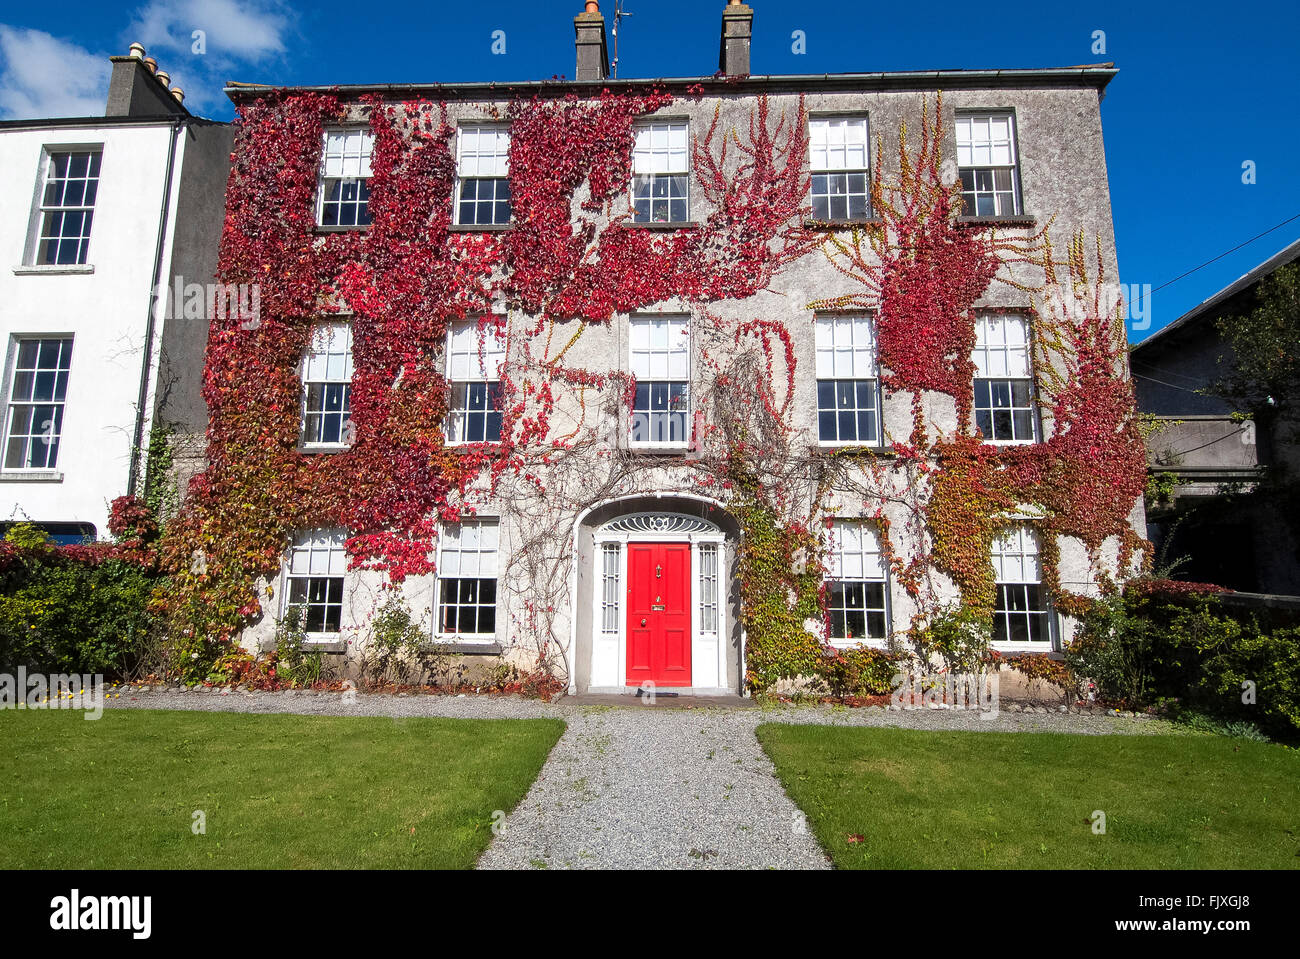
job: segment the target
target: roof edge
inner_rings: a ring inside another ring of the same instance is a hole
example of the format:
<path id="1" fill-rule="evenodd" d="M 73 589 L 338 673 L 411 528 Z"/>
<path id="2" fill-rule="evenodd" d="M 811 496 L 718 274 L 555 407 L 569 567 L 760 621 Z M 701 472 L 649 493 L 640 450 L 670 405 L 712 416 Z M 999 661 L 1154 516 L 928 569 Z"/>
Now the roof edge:
<path id="1" fill-rule="evenodd" d="M 278 85 L 227 81 L 223 92 L 235 102 L 275 92 L 329 92 L 358 96 L 370 93 L 389 94 L 435 93 L 446 96 L 550 90 L 557 92 L 632 89 L 656 86 L 674 87 L 701 86 L 710 92 L 749 92 L 772 88 L 825 90 L 933 88 L 941 81 L 948 86 L 999 85 L 1015 86 L 1029 83 L 1092 87 L 1101 92 L 1119 71 L 1110 63 L 1053 68 L 931 70 L 864 73 L 722 76 L 590 80 L 490 81 L 435 83 L 382 83 L 334 85 Z"/>
<path id="2" fill-rule="evenodd" d="M 82 117 L 34 118 L 0 120 L 0 131 L 21 129 L 138 126 L 169 126 L 177 123 L 194 126 L 211 125 L 229 125 L 229 121 L 214 120 L 190 114 L 184 115 L 177 114 L 169 115 L 159 114 L 147 116 L 104 116 Z"/>
<path id="3" fill-rule="evenodd" d="M 1300 259 L 1300 239 L 1297 239 L 1261 262 L 1240 277 L 1132 347 L 1129 353 L 1134 353 L 1172 333 L 1179 331 L 1201 317 L 1211 315 L 1215 307 L 1219 306 L 1255 285 L 1282 267 Z"/>

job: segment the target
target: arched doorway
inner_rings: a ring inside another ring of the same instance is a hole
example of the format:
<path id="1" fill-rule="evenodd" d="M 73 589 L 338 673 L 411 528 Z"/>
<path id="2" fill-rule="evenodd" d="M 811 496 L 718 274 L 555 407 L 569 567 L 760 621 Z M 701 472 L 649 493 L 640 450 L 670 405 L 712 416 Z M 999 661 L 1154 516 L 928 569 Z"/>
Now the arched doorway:
<path id="1" fill-rule="evenodd" d="M 679 496 L 625 498 L 590 510 L 577 524 L 575 539 L 577 579 L 575 594 L 571 692 L 631 692 L 652 687 L 695 694 L 735 694 L 741 687 L 743 642 L 738 613 L 739 596 L 733 573 L 739 530 L 732 518 L 716 503 Z"/>

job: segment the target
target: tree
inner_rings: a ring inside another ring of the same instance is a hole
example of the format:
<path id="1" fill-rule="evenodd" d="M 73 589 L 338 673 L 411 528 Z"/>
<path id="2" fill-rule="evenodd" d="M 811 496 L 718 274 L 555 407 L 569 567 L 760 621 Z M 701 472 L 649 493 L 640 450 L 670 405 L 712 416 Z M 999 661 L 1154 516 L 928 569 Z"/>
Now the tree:
<path id="1" fill-rule="evenodd" d="M 1210 387 L 1211 393 L 1239 402 L 1256 415 L 1271 418 L 1291 410 L 1300 391 L 1300 262 L 1292 262 L 1261 281 L 1257 289 L 1255 310 L 1243 315 L 1221 317 L 1215 324 L 1232 351 L 1233 358 L 1225 371 Z"/>

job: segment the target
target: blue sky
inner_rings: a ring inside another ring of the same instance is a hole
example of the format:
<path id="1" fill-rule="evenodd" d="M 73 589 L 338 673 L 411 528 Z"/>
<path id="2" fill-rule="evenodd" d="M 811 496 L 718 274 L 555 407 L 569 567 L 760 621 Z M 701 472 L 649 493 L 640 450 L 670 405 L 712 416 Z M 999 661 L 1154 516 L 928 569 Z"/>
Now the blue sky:
<path id="1" fill-rule="evenodd" d="M 754 0 L 754 73 L 808 73 L 955 68 L 1064 66 L 1114 59 L 1121 72 L 1108 90 L 1102 111 L 1122 281 L 1156 287 L 1300 212 L 1300 5 L 1291 0 L 1254 0 L 1242 4 L 1109 2 L 1067 5 L 1015 0 L 879 4 L 850 0 Z M 498 0 L 494 3 L 393 2 L 361 5 L 337 0 L 142 0 L 138 6 L 64 0 L 56 5 L 11 5 L 0 17 L 0 117 L 101 114 L 107 85 L 107 56 L 140 39 L 188 94 L 187 104 L 201 114 L 228 120 L 232 110 L 220 91 L 224 79 L 293 84 L 534 79 L 573 73 L 573 16 L 583 8 L 580 0 Z M 633 17 L 623 20 L 620 77 L 709 75 L 715 70 L 722 0 L 624 0 Z M 1300 236 L 1299 218 L 1152 296 L 1149 331 L 1129 331 L 1134 342 L 1164 325 Z M 806 54 L 791 51 L 795 29 L 806 34 Z M 493 32 L 505 31 L 505 54 L 492 53 Z M 194 54 L 193 30 L 204 30 L 205 53 Z M 1244 162 L 1253 160 L 1256 183 L 1242 183 Z M 1105 54 L 1092 52 L 1098 29 L 1105 32 Z M 607 21 L 615 4 L 603 0 Z"/>

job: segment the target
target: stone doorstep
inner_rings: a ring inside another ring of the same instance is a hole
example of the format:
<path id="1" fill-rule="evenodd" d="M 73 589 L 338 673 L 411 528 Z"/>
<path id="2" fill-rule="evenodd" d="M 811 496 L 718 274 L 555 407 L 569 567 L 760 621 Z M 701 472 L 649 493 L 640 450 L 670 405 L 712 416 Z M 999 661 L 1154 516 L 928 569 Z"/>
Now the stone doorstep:
<path id="1" fill-rule="evenodd" d="M 661 690 L 652 704 L 645 699 L 632 694 L 606 693 L 587 693 L 559 698 L 555 701 L 580 706 L 595 705 L 631 708 L 679 709 L 696 708 L 758 708 L 758 702 L 751 698 L 747 699 L 736 695 L 667 695 Z"/>

